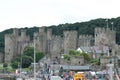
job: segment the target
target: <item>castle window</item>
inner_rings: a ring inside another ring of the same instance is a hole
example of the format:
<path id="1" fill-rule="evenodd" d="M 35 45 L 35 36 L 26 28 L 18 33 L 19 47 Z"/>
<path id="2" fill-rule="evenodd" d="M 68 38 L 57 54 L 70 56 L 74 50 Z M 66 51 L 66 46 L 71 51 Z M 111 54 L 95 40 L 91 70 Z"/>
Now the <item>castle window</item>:
<path id="1" fill-rule="evenodd" d="M 112 53 L 112 49 L 109 49 L 109 53 Z"/>

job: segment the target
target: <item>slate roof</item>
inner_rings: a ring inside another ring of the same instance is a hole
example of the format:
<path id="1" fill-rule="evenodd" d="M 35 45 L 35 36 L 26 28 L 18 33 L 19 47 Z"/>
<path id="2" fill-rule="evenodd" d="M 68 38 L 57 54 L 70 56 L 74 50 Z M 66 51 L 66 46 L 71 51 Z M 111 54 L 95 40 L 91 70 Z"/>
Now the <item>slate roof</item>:
<path id="1" fill-rule="evenodd" d="M 73 66 L 65 65 L 61 65 L 61 67 L 65 70 L 72 70 L 83 71 L 90 70 L 90 66 Z"/>
<path id="2" fill-rule="evenodd" d="M 77 48 L 85 52 L 91 53 L 95 52 L 93 53 L 108 53 L 109 49 L 108 46 L 102 46 L 102 48 L 98 46 L 94 46 L 90 47 L 81 47 Z"/>

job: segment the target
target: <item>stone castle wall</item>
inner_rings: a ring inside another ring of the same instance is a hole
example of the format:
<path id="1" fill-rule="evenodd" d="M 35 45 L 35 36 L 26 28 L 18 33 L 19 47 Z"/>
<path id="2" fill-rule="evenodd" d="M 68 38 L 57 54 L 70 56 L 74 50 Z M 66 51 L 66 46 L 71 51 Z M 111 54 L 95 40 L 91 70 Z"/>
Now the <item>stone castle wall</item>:
<path id="1" fill-rule="evenodd" d="M 21 52 L 22 54 L 25 47 L 26 45 L 27 47 L 28 42 L 29 44 L 30 38 L 29 36 L 26 36 L 25 32 L 22 32 L 20 37 L 19 35 L 18 37 L 18 29 L 16 28 L 13 29 L 13 34 L 6 34 L 5 37 L 5 57 L 4 61 L 8 63 L 10 63 L 13 58 L 14 57 L 15 57 L 21 54 Z"/>
<path id="2" fill-rule="evenodd" d="M 82 47 L 81 46 L 83 47 L 88 46 L 93 46 L 94 44 L 94 39 L 92 35 L 79 35 L 78 43 L 78 47 Z"/>
<path id="3" fill-rule="evenodd" d="M 94 46 L 94 44 L 98 46 L 101 45 L 109 45 L 113 44 L 112 45 L 116 43 L 116 38 L 115 31 L 111 30 L 108 28 L 96 28 L 95 31 L 95 35 L 94 37 L 90 35 L 79 35 L 78 37 L 78 32 L 76 31 L 65 31 L 63 32 L 64 36 L 62 37 L 55 35 L 52 34 L 52 29 L 47 29 L 47 31 L 46 32 L 44 27 L 40 27 L 39 32 L 34 33 L 34 40 L 32 41 L 30 41 L 30 37 L 26 35 L 26 31 L 24 30 L 21 31 L 21 36 L 18 36 L 18 30 L 16 29 L 14 29 L 13 34 L 9 34 L 5 35 L 5 62 L 10 62 L 14 56 L 16 56 L 22 54 L 25 47 L 27 46 L 31 46 L 35 47 L 36 50 L 41 51 L 47 54 L 52 58 L 55 58 L 57 56 L 59 59 L 61 56 L 61 54 L 66 53 L 70 50 L 72 49 L 76 50 L 77 48 L 82 46 L 83 47 L 87 47 Z M 113 47 L 115 47 L 114 45 Z"/>

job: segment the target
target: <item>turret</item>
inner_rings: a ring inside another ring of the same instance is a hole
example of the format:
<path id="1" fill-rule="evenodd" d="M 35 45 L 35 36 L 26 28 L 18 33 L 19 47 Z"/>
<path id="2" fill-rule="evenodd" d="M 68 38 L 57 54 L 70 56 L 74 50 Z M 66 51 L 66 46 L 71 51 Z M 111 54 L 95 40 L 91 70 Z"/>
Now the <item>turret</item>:
<path id="1" fill-rule="evenodd" d="M 50 40 L 52 39 L 52 29 L 48 29 L 47 32 L 47 39 Z"/>
<path id="2" fill-rule="evenodd" d="M 40 27 L 39 29 L 39 33 L 44 32 L 45 32 L 45 27 Z"/>
<path id="3" fill-rule="evenodd" d="M 21 30 L 21 37 L 27 36 L 26 35 L 26 30 Z"/>
<path id="4" fill-rule="evenodd" d="M 18 35 L 18 29 L 17 28 L 13 28 L 13 33 L 14 35 Z"/>

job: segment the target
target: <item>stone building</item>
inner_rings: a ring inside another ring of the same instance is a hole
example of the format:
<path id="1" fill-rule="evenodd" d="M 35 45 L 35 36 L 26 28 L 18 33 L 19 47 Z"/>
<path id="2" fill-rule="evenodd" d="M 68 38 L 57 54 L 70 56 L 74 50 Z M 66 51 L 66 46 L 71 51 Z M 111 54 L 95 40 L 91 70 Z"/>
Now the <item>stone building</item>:
<path id="1" fill-rule="evenodd" d="M 36 50 L 44 52 L 47 56 L 48 57 L 52 60 L 60 59 L 62 54 L 68 53 L 68 51 L 72 49 L 72 50 L 76 50 L 80 47 L 83 51 L 90 52 L 92 56 L 93 56 L 94 53 L 96 57 L 93 57 L 94 58 L 99 58 L 100 54 L 103 53 L 105 53 L 107 55 L 109 50 L 111 50 L 111 55 L 115 55 L 115 53 L 119 54 L 119 45 L 116 44 L 116 33 L 115 31 L 110 29 L 111 28 L 95 28 L 95 34 L 94 36 L 90 35 L 78 35 L 78 32 L 76 31 L 64 31 L 63 33 L 63 37 L 57 35 L 53 35 L 52 33 L 52 29 L 48 28 L 49 29 L 45 30 L 45 27 L 40 27 L 38 32 L 36 32 L 32 35 L 34 36 L 33 41 L 31 41 L 29 36 L 27 35 L 25 30 L 21 30 L 21 35 L 18 35 L 18 29 L 16 28 L 13 29 L 13 33 L 11 34 L 6 34 L 5 37 L 5 62 L 11 62 L 12 58 L 19 55 L 23 53 L 24 48 L 27 46 L 31 46 L 35 47 Z M 99 56 L 97 56 L 98 54 Z"/>

